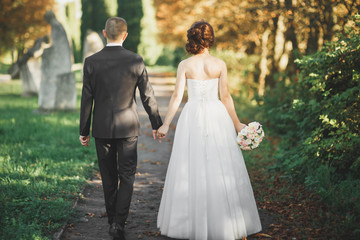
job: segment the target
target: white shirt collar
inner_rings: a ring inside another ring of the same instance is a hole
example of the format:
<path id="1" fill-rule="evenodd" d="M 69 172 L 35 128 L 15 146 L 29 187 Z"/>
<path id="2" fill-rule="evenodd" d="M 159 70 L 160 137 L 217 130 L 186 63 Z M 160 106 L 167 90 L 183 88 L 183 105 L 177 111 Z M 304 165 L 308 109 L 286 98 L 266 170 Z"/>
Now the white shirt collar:
<path id="1" fill-rule="evenodd" d="M 122 46 L 122 43 L 116 43 L 110 42 L 112 43 L 107 43 L 106 46 L 111 46 L 109 47 L 114 46 Z"/>

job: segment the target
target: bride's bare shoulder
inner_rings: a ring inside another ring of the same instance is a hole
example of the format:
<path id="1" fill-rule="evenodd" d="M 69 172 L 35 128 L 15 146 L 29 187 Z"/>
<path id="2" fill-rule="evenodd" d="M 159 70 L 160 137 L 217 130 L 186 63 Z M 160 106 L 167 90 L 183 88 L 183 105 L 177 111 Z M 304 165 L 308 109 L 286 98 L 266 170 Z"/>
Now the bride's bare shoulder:
<path id="1" fill-rule="evenodd" d="M 193 63 L 194 59 L 195 61 L 194 56 L 192 56 L 190 57 L 185 59 L 181 61 L 179 65 L 182 64 L 182 65 L 191 64 L 192 61 Z"/>
<path id="2" fill-rule="evenodd" d="M 211 55 L 211 59 L 215 64 L 220 65 L 226 65 L 226 64 L 222 59 L 212 56 Z"/>

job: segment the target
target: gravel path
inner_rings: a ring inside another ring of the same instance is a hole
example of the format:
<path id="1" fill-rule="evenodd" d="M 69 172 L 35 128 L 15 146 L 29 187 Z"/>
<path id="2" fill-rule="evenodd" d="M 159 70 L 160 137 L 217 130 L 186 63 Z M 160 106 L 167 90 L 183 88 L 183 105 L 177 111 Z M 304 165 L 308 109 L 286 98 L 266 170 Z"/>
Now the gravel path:
<path id="1" fill-rule="evenodd" d="M 157 213 L 159 206 L 168 163 L 172 146 L 172 140 L 174 135 L 175 125 L 172 125 L 167 138 L 161 144 L 152 139 L 150 124 L 146 113 L 140 103 L 139 113 L 142 130 L 142 134 L 139 138 L 138 145 L 138 166 L 130 212 L 125 229 L 127 240 L 144 239 L 155 239 L 160 240 L 171 239 L 160 235 L 156 225 Z M 64 240 L 108 240 L 112 239 L 108 234 L 108 227 L 104 204 L 103 191 L 100 178 L 98 176 L 88 183 L 91 185 L 84 190 L 84 199 L 80 201 L 76 208 L 80 212 L 81 218 L 74 223 L 69 224 L 60 238 Z M 155 78 L 151 78 L 157 98 L 160 112 L 163 119 L 166 112 L 171 93 L 174 87 L 174 78 Z M 272 222 L 272 218 L 261 211 L 260 212 L 264 229 L 268 227 Z M 181 107 L 174 120 L 172 124 L 176 124 Z M 259 239 L 254 237 L 247 239 Z"/>

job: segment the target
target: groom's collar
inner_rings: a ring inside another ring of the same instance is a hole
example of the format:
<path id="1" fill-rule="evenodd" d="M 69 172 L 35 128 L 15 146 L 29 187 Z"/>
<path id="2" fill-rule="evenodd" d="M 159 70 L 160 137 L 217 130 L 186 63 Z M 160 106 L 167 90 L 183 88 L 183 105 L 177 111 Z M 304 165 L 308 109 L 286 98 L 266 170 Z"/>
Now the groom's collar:
<path id="1" fill-rule="evenodd" d="M 121 43 L 109 42 L 111 43 L 107 43 L 106 46 L 107 47 L 120 46 L 122 46 L 122 43 Z"/>

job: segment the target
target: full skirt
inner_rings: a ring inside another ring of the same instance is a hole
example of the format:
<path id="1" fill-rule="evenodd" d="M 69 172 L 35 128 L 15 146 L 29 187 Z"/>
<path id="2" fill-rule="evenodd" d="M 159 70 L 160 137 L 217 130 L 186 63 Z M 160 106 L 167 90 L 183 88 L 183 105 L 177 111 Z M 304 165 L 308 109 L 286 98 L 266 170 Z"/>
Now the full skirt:
<path id="1" fill-rule="evenodd" d="M 236 132 L 232 121 L 224 105 L 218 100 L 210 101 L 190 101 L 186 103 L 178 121 L 170 160 L 168 168 L 158 216 L 157 224 L 162 234 L 174 238 L 204 240 L 208 239 L 219 240 L 234 240 L 261 231 L 261 225 L 250 181 L 241 151 L 236 142 Z"/>

